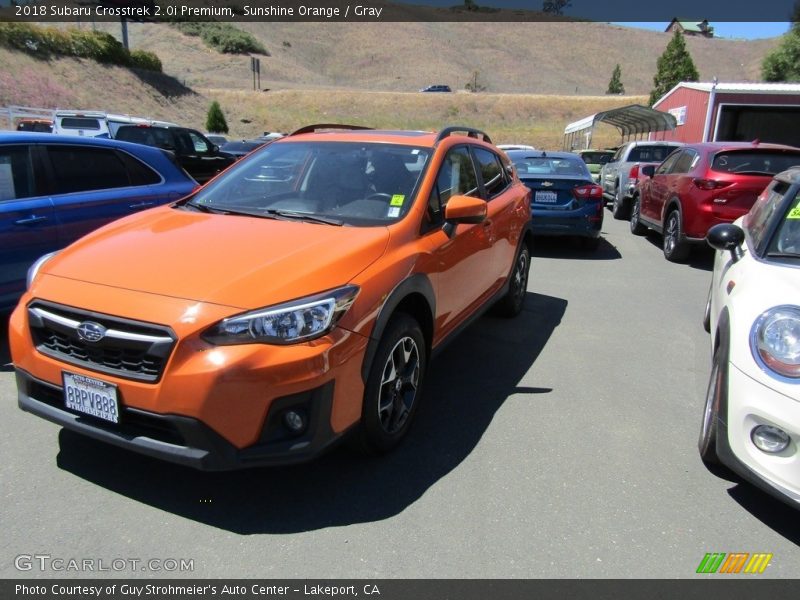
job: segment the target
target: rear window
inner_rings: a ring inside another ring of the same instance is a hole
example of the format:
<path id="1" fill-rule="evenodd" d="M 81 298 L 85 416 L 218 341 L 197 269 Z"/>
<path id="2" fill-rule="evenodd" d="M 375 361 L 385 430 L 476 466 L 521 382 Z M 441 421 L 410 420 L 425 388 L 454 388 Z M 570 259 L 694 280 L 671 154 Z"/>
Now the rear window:
<path id="1" fill-rule="evenodd" d="M 585 152 L 581 154 L 581 155 L 585 163 L 590 164 L 604 164 L 608 163 L 613 155 L 613 153 L 593 152 Z"/>
<path id="2" fill-rule="evenodd" d="M 17 127 L 17 131 L 52 133 L 53 128 L 52 123 L 48 121 L 21 121 Z"/>
<path id="3" fill-rule="evenodd" d="M 513 162 L 519 176 L 523 177 L 526 175 L 544 175 L 589 176 L 588 170 L 585 163 L 579 157 L 526 157 L 524 158 L 514 158 Z"/>
<path id="4" fill-rule="evenodd" d="M 66 129 L 83 129 L 100 130 L 101 128 L 99 120 L 95 118 L 75 117 L 63 117 L 60 121 L 61 128 Z"/>
<path id="5" fill-rule="evenodd" d="M 124 126 L 119 129 L 117 133 L 116 139 L 160 148 L 175 149 L 174 142 L 172 136 L 168 130 L 161 128 L 152 127 Z"/>
<path id="6" fill-rule="evenodd" d="M 728 151 L 717 153 L 712 160 L 711 169 L 718 172 L 758 175 L 773 175 L 800 164 L 800 153 L 777 152 L 771 151 L 757 151 L 747 150 L 745 151 Z"/>
<path id="7" fill-rule="evenodd" d="M 637 146 L 631 150 L 627 160 L 631 162 L 661 162 L 666 159 L 666 157 L 676 149 L 674 146 Z"/>

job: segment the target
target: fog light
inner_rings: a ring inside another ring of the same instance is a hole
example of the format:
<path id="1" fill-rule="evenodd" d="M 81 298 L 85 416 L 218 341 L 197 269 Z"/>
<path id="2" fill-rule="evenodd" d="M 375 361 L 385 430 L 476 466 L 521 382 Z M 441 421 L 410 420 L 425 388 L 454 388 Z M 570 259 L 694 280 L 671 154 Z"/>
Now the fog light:
<path id="1" fill-rule="evenodd" d="M 760 425 L 752 430 L 751 438 L 756 447 L 767 453 L 780 453 L 788 446 L 791 439 L 789 435 L 778 427 L 766 425 Z"/>
<path id="2" fill-rule="evenodd" d="M 292 410 L 285 412 L 283 419 L 285 425 L 293 434 L 300 434 L 306 429 L 306 421 L 305 417 L 302 413 Z"/>

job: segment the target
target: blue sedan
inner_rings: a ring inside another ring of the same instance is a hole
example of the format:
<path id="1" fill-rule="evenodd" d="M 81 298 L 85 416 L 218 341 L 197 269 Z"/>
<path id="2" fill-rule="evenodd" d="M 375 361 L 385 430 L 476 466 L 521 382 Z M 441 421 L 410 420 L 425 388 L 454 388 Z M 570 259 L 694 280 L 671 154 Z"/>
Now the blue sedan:
<path id="1" fill-rule="evenodd" d="M 594 181 L 586 164 L 579 155 L 565 152 L 513 150 L 507 152 L 521 181 L 533 191 L 531 204 L 534 235 L 579 236 L 585 249 L 593 250 L 598 247 L 603 218 L 603 202 L 602 189 Z"/>
<path id="2" fill-rule="evenodd" d="M 27 270 L 41 256 L 64 247 L 89 232 L 115 219 L 152 207 L 175 201 L 192 192 L 198 185 L 175 162 L 173 157 L 166 151 L 141 145 L 109 140 L 40 133 L 10 132 L 0 134 L 0 312 L 6 312 L 13 307 L 24 290 Z"/>

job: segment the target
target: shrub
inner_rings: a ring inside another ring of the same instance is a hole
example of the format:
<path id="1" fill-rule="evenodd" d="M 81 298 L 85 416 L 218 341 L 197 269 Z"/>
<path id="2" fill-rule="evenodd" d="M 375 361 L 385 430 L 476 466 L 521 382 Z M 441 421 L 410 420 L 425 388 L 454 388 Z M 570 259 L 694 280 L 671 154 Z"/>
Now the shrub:
<path id="1" fill-rule="evenodd" d="M 201 38 L 205 44 L 223 53 L 239 54 L 252 53 L 258 53 L 266 56 L 270 55 L 263 45 L 255 39 L 252 35 L 229 24 L 210 22 L 183 21 L 170 23 L 184 34 Z"/>
<path id="2" fill-rule="evenodd" d="M 228 133 L 229 129 L 220 105 L 218 101 L 213 101 L 211 104 L 207 115 L 206 126 L 207 131 L 214 133 Z"/>
<path id="3" fill-rule="evenodd" d="M 131 63 L 133 67 L 158 72 L 162 72 L 163 70 L 161 61 L 155 53 L 142 50 L 135 50 L 131 52 Z"/>

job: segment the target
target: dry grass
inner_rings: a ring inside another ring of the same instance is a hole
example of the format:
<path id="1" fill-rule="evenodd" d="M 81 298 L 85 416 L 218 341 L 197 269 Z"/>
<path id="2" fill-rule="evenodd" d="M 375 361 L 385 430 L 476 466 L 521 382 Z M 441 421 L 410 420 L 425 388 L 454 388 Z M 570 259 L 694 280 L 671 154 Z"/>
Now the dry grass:
<path id="1" fill-rule="evenodd" d="M 437 130 L 447 125 L 466 125 L 485 130 L 496 143 L 524 143 L 547 148 L 561 148 L 564 125 L 589 114 L 629 104 L 646 102 L 646 97 L 614 96 L 585 97 L 520 94 L 472 94 L 468 93 L 440 94 L 344 91 L 335 89 L 323 90 L 279 90 L 266 93 L 210 89 L 203 94 L 219 100 L 233 130 L 244 135 L 252 135 L 265 130 L 289 131 L 310 123 L 345 123 L 382 128 Z M 618 133 L 612 128 L 599 128 L 595 144 L 606 145 L 618 142 Z"/>

